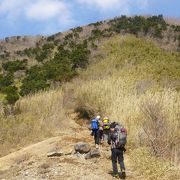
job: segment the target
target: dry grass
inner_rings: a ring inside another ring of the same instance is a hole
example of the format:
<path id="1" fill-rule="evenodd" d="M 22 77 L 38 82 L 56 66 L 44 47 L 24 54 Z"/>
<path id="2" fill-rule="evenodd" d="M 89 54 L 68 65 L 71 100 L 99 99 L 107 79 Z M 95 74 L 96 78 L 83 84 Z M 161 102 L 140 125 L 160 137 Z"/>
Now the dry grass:
<path id="1" fill-rule="evenodd" d="M 139 175 L 146 177 L 147 180 L 166 180 L 173 179 L 178 180 L 180 177 L 180 173 L 179 169 L 174 167 L 167 161 L 161 159 L 155 158 L 147 148 L 139 148 L 139 149 L 132 150 L 130 154 L 131 158 L 131 163 L 133 164 L 136 171 L 137 172 L 139 172 Z"/>
<path id="2" fill-rule="evenodd" d="M 63 94 L 62 90 L 51 90 L 47 92 L 41 92 L 31 96 L 28 96 L 18 101 L 15 106 L 13 112 L 14 110 L 15 115 L 10 115 L 6 117 L 1 115 L 0 122 L 1 125 L 0 130 L 1 133 L 0 136 L 1 145 L 0 150 L 0 155 L 4 155 L 10 152 L 12 148 L 17 148 L 31 143 L 36 142 L 45 138 L 55 135 L 56 131 L 62 128 L 66 128 L 69 126 L 67 122 L 68 118 L 65 110 L 63 106 Z"/>
<path id="3" fill-rule="evenodd" d="M 173 120 L 169 121 L 167 120 L 164 112 L 163 111 L 163 106 L 164 105 L 159 102 L 154 102 L 150 101 L 142 104 L 141 110 L 142 110 L 145 116 L 145 120 L 143 126 L 143 130 L 146 136 L 147 140 L 147 144 L 151 147 L 153 154 L 157 157 L 164 157 L 168 158 L 172 156 L 172 153 L 174 149 L 179 148 L 180 143 L 179 138 L 178 125 L 178 120 L 176 121 L 176 125 Z"/>

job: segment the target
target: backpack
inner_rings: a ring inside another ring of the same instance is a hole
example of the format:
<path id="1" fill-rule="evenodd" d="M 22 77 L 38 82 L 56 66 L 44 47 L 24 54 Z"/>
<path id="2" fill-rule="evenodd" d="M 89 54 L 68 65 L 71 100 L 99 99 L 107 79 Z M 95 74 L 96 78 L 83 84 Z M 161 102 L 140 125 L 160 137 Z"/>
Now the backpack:
<path id="1" fill-rule="evenodd" d="M 116 131 L 116 132 L 115 147 L 118 148 L 124 147 L 126 145 L 127 139 L 127 131 L 124 127 L 120 125 L 116 125 L 115 129 Z"/>
<path id="2" fill-rule="evenodd" d="M 105 130 L 110 129 L 110 126 L 109 119 L 103 119 L 103 129 Z"/>
<path id="3" fill-rule="evenodd" d="M 99 123 L 97 119 L 93 119 L 91 122 L 91 128 L 92 130 L 96 130 L 99 129 Z"/>

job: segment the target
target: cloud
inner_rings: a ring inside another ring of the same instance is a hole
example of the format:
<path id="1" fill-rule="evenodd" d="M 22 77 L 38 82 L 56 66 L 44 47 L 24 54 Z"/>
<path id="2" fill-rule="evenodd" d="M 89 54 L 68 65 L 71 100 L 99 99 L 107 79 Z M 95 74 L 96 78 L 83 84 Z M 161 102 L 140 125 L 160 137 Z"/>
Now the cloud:
<path id="1" fill-rule="evenodd" d="M 61 0 L 1 0 L 0 3 L 0 18 L 4 18 L 9 22 L 13 21 L 17 21 L 20 19 L 18 18 L 24 19 L 38 21 L 46 21 L 54 19 L 58 19 L 62 21 L 64 21 L 64 23 L 69 22 L 71 18 L 71 13 L 68 7 L 67 3 Z"/>
<path id="2" fill-rule="evenodd" d="M 91 6 L 92 7 L 96 7 L 100 8 L 104 10 L 112 8 L 116 5 L 118 4 L 119 6 L 123 1 L 121 0 L 78 0 L 79 3 Z"/>
<path id="3" fill-rule="evenodd" d="M 73 26 L 76 22 L 73 18 L 71 6 L 69 4 L 66 0 L 0 0 L 0 23 L 2 24 L 1 29 L 3 32 L 0 33 L 8 34 L 6 36 L 9 34 L 22 34 L 20 33 L 26 34 L 27 32 L 35 34 L 50 34 L 68 29 Z"/>
<path id="4" fill-rule="evenodd" d="M 76 1 L 82 5 L 86 5 L 90 8 L 95 8 L 93 7 L 99 8 L 100 11 L 104 12 L 110 10 L 116 10 L 118 9 L 122 11 L 130 11 L 131 6 L 133 5 L 137 5 L 137 8 L 143 8 L 147 7 L 148 3 L 149 0 L 78 0 Z"/>
<path id="5" fill-rule="evenodd" d="M 49 20 L 53 18 L 58 18 L 66 20 L 66 19 L 70 18 L 70 12 L 67 6 L 64 2 L 56 0 L 39 0 L 34 3 L 30 4 L 31 5 L 27 7 L 25 13 L 28 18 L 31 19 L 39 21 Z"/>

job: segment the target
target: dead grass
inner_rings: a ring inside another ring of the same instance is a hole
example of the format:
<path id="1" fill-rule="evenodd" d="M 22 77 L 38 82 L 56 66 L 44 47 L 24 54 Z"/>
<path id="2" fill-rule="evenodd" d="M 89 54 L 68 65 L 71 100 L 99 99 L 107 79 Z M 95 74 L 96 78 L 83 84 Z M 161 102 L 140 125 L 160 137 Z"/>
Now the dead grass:
<path id="1" fill-rule="evenodd" d="M 139 172 L 139 175 L 146 177 L 147 180 L 155 180 L 153 179 L 159 180 L 164 179 L 162 180 L 167 180 L 171 179 L 178 180 L 180 177 L 179 169 L 170 164 L 170 162 L 160 159 L 155 158 L 147 148 L 140 148 L 133 150 L 130 154 L 131 158 L 131 162 L 136 171 Z"/>
<path id="2" fill-rule="evenodd" d="M 18 165 L 24 163 L 22 162 L 28 161 L 31 157 L 31 155 L 27 153 L 25 154 L 24 154 L 15 158 L 14 161 L 14 163 Z"/>
<path id="3" fill-rule="evenodd" d="M 147 139 L 147 143 L 151 148 L 153 154 L 157 157 L 164 157 L 168 158 L 172 157 L 172 153 L 174 149 L 180 145 L 178 128 L 178 124 L 176 125 L 169 121 L 169 123 L 167 120 L 164 112 L 162 112 L 163 108 L 163 104 L 160 103 L 162 102 L 154 102 L 150 101 L 142 104 L 141 109 L 144 114 L 145 118 L 145 120 L 143 124 L 143 130 L 145 134 Z M 178 150 L 174 155 L 175 157 L 179 154 Z"/>
<path id="4" fill-rule="evenodd" d="M 51 90 L 47 92 L 41 92 L 35 95 L 25 97 L 17 102 L 14 108 L 15 115 L 11 115 L 6 117 L 5 116 L 0 118 L 0 123 L 1 125 L 0 130 L 1 132 L 0 137 L 1 145 L 0 149 L 1 155 L 8 154 L 12 148 L 22 147 L 26 145 L 43 139 L 55 135 L 56 131 L 62 128 L 68 128 L 70 125 L 67 123 L 69 118 L 66 113 L 66 111 L 63 106 L 63 94 L 62 90 Z"/>

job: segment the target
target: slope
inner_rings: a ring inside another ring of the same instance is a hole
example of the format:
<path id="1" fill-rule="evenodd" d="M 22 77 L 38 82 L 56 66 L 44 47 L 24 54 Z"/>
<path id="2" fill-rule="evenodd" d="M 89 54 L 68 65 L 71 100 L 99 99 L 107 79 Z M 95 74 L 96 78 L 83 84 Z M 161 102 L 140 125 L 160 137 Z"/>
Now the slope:
<path id="1" fill-rule="evenodd" d="M 180 46 L 180 26 L 167 23 L 164 19 L 162 15 L 157 16 L 152 16 L 148 17 L 138 16 L 130 17 L 122 16 L 110 20 L 93 23 L 83 27 L 77 27 L 63 33 L 58 33 L 48 37 L 27 38 L 23 37 L 6 38 L 6 42 L 0 46 L 0 67 L 0 92 L 5 94 L 5 103 L 13 104 L 22 96 L 42 90 L 61 85 L 65 82 L 69 81 L 78 75 L 78 70 L 86 68 L 91 61 L 92 57 L 96 56 L 96 51 L 101 42 L 118 34 L 122 35 L 127 34 L 131 34 L 137 37 L 144 37 L 153 41 L 163 48 L 170 51 L 178 51 Z M 24 49 L 22 47 L 25 40 Z M 12 46 L 8 46 L 10 43 Z M 9 48 L 6 48 L 6 44 Z"/>
<path id="2" fill-rule="evenodd" d="M 112 179 L 111 172 L 111 160 L 109 159 L 110 153 L 110 148 L 107 148 L 107 146 L 101 146 L 101 156 L 102 157 L 88 160 L 85 160 L 83 155 L 78 154 L 76 155 L 71 154 L 73 150 L 74 144 L 78 142 L 87 142 L 91 144 L 91 149 L 95 148 L 93 141 L 93 139 L 90 135 L 89 131 L 86 126 L 81 126 L 72 122 L 70 122 L 74 124 L 74 128 L 72 129 L 61 130 L 57 136 L 27 147 L 1 158 L 0 159 L 0 178 L 5 180 L 18 179 L 74 179 L 92 179 L 96 180 L 105 179 Z M 129 180 L 134 179 L 143 179 L 143 177 L 137 176 L 130 165 L 129 157 L 130 156 L 126 155 L 127 175 Z M 47 156 L 47 152 L 57 149 L 66 154 L 60 157 L 48 158 Z"/>

